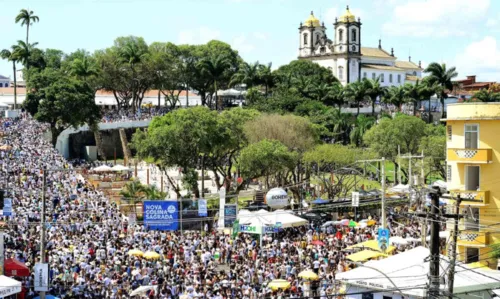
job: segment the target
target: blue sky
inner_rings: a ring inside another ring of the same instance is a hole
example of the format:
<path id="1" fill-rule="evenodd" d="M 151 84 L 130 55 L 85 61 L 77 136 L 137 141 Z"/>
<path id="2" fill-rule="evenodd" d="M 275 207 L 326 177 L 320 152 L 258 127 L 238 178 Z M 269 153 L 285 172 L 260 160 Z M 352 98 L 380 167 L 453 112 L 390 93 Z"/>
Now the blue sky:
<path id="1" fill-rule="evenodd" d="M 40 23 L 36 23 L 30 30 L 30 41 L 38 41 L 40 48 L 56 48 L 68 52 L 81 48 L 91 51 L 111 46 L 117 36 L 132 35 L 143 36 L 148 43 L 155 41 L 170 41 L 176 43 L 203 43 L 211 39 L 219 39 L 233 45 L 247 61 L 273 62 L 274 66 L 286 64 L 297 56 L 299 23 L 307 18 L 311 10 L 326 24 L 330 38 L 333 33 L 333 20 L 344 12 L 346 4 L 350 5 L 351 11 L 362 20 L 362 45 L 376 47 L 381 37 L 383 47 L 389 51 L 392 46 L 400 60 L 407 60 L 410 52 L 413 61 L 421 60 L 424 66 L 433 61 L 444 62 L 457 67 L 461 78 L 476 73 L 479 80 L 500 81 L 500 17 L 500 1 L 493 0 L 271 0 L 70 0 L 0 0 L 0 49 L 8 48 L 19 39 L 25 39 L 25 29 L 14 23 L 14 18 L 21 8 L 30 8 L 40 17 Z M 0 60 L 0 74 L 11 75 L 11 64 Z"/>

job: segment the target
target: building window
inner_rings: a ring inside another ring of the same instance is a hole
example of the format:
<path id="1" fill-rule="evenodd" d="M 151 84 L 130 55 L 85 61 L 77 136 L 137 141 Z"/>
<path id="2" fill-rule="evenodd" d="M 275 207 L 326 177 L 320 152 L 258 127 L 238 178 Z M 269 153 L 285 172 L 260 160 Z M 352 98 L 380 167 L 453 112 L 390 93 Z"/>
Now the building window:
<path id="1" fill-rule="evenodd" d="M 339 37 L 339 42 L 342 42 L 343 40 L 343 29 L 339 29 L 338 31 Z"/>
<path id="2" fill-rule="evenodd" d="M 308 34 L 306 33 L 304 33 L 303 38 L 304 38 L 303 43 L 305 45 L 309 44 L 308 43 Z"/>
<path id="3" fill-rule="evenodd" d="M 477 149 L 478 147 L 479 128 L 479 124 L 466 124 L 465 127 L 465 148 L 468 149 Z"/>
<path id="4" fill-rule="evenodd" d="M 401 83 L 401 76 L 399 73 L 397 77 L 398 83 Z"/>
<path id="5" fill-rule="evenodd" d="M 384 74 L 380 74 L 380 82 L 384 82 Z"/>
<path id="6" fill-rule="evenodd" d="M 416 70 L 415 72 L 414 70 L 413 75 L 416 76 L 417 74 Z"/>
<path id="7" fill-rule="evenodd" d="M 391 74 L 389 74 L 389 83 L 392 83 L 393 79 L 393 75 Z"/>
<path id="8" fill-rule="evenodd" d="M 452 167 L 451 165 L 447 165 L 447 171 L 446 178 L 448 182 L 451 182 Z"/>
<path id="9" fill-rule="evenodd" d="M 376 74 L 374 73 L 372 73 L 372 80 L 375 80 L 376 78 Z"/>
<path id="10" fill-rule="evenodd" d="M 351 41 L 356 42 L 357 36 L 356 31 L 357 30 L 353 29 L 351 31 Z"/>
<path id="11" fill-rule="evenodd" d="M 316 35 L 316 44 L 320 42 L 320 35 L 318 32 Z"/>
<path id="12" fill-rule="evenodd" d="M 452 139 L 452 127 L 453 126 L 449 125 L 447 127 L 447 137 L 448 141 L 451 141 Z"/>
<path id="13" fill-rule="evenodd" d="M 338 76 L 339 80 L 343 80 L 343 68 L 344 67 L 340 66 L 338 68 Z"/>
<path id="14" fill-rule="evenodd" d="M 367 74 L 365 71 L 363 74 L 363 78 L 367 79 L 365 78 L 367 78 Z"/>

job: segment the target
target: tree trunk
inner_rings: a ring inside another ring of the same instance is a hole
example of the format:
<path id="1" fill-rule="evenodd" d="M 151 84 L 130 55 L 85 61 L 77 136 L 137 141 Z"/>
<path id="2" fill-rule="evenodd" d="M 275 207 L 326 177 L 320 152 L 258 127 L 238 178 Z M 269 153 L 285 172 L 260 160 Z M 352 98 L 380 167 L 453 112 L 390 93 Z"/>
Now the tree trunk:
<path id="1" fill-rule="evenodd" d="M 417 101 L 415 99 L 413 102 L 413 116 L 416 116 L 417 105 Z"/>
<path id="2" fill-rule="evenodd" d="M 439 100 L 441 100 L 441 118 L 445 118 L 446 115 L 445 110 L 445 98 L 443 97 Z"/>
<path id="3" fill-rule="evenodd" d="M 125 130 L 124 128 L 120 128 L 119 130 L 120 138 L 122 145 L 123 152 L 124 156 L 124 159 L 127 161 L 131 161 L 131 157 L 132 158 L 130 149 L 128 145 L 128 142 Z"/>
<path id="4" fill-rule="evenodd" d="M 157 108 L 159 109 L 161 105 L 161 91 L 159 88 L 158 93 L 158 101 Z"/>
<path id="5" fill-rule="evenodd" d="M 50 128 L 51 132 L 51 142 L 54 148 L 56 148 L 55 147 L 57 143 L 57 139 L 61 131 L 60 129 L 56 128 L 55 124 L 51 124 Z"/>
<path id="6" fill-rule="evenodd" d="M 357 117 L 360 113 L 360 102 L 357 102 L 357 115 L 356 115 Z"/>
<path id="7" fill-rule="evenodd" d="M 219 110 L 218 103 L 217 87 L 217 83 L 218 82 L 214 81 L 215 97 L 215 110 L 217 111 Z"/>
<path id="8" fill-rule="evenodd" d="M 189 88 L 187 84 L 186 87 L 186 108 L 189 107 Z"/>
<path id="9" fill-rule="evenodd" d="M 96 142 L 97 152 L 98 156 L 102 159 L 100 160 L 105 160 L 106 158 L 103 147 L 102 140 L 102 136 L 100 131 L 98 130 L 100 129 L 96 129 L 95 131 L 94 129 L 94 137 Z"/>
<path id="10" fill-rule="evenodd" d="M 30 21 L 32 21 L 28 18 L 26 25 L 27 23 L 27 30 L 26 41 L 26 45 L 29 46 L 29 31 Z"/>
<path id="11" fill-rule="evenodd" d="M 14 110 L 18 109 L 17 108 L 17 87 L 16 70 L 16 64 L 15 66 L 16 61 L 13 61 L 13 65 L 14 79 Z"/>
<path id="12" fill-rule="evenodd" d="M 371 102 L 372 106 L 372 116 L 375 116 L 375 105 L 376 97 L 374 100 L 372 97 L 372 104 Z"/>

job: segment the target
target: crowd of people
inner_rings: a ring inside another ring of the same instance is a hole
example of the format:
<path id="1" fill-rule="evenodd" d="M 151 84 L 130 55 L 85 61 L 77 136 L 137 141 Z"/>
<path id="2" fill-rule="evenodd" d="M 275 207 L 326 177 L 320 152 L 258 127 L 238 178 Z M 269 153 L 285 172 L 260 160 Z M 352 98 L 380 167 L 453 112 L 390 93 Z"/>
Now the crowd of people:
<path id="1" fill-rule="evenodd" d="M 376 227 L 352 228 L 345 226 L 333 226 L 323 229 L 320 224 L 285 229 L 276 234 L 264 236 L 263 247 L 254 235 L 242 234 L 235 237 L 216 230 L 198 232 L 158 231 L 148 230 L 141 222 L 129 223 L 127 215 L 123 215 L 116 204 L 110 202 L 103 193 L 87 182 L 79 170 L 87 165 L 80 162 L 74 165 L 63 158 L 42 136 L 47 127 L 24 115 L 19 119 L 2 121 L 1 125 L 4 135 L 0 143 L 10 146 L 11 150 L 0 152 L 0 181 L 7 192 L 6 196 L 12 198 L 15 215 L 6 219 L 7 228 L 5 234 L 6 258 L 16 258 L 32 269 L 35 263 L 40 262 L 41 241 L 40 237 L 44 168 L 46 176 L 45 192 L 46 200 L 46 255 L 50 268 L 50 293 L 61 298 L 130 298 L 130 293 L 141 286 L 156 286 L 143 294 L 150 298 L 202 298 L 211 299 L 234 298 L 307 298 L 313 295 L 326 299 L 339 292 L 339 285 L 335 279 L 337 273 L 346 271 L 353 266 L 346 258 L 349 253 L 343 250 L 347 246 L 374 238 Z M 23 279 L 27 299 L 35 297 L 34 279 L 32 275 Z M 411 234 L 419 228 L 415 223 L 403 228 L 393 223 L 391 227 L 394 234 Z M 270 289 L 266 284 L 275 279 L 283 279 L 290 282 L 290 287 L 283 289 Z M 128 253 L 133 249 L 143 252 L 155 251 L 161 258 L 152 260 Z M 318 273 L 319 279 L 313 282 L 299 278 L 298 274 L 305 269 Z M 314 246 L 312 241 L 323 241 Z M 397 250 L 405 250 L 409 247 L 403 246 Z"/>
<path id="2" fill-rule="evenodd" d="M 102 117 L 101 122 L 106 123 L 131 121 L 146 120 L 152 119 L 154 117 L 163 115 L 168 112 L 168 108 L 164 107 L 144 107 L 135 111 L 132 109 L 121 109 L 119 110 L 114 108 L 112 109 L 102 109 Z"/>

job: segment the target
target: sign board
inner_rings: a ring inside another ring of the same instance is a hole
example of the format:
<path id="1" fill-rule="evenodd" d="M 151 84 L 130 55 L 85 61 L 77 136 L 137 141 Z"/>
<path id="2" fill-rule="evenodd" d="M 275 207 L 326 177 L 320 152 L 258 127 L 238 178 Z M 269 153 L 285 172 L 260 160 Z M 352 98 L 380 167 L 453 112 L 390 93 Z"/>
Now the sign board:
<path id="1" fill-rule="evenodd" d="M 221 187 L 219 191 L 219 208 L 218 223 L 218 227 L 220 228 L 224 228 L 225 226 L 224 215 L 226 191 L 225 187 Z"/>
<path id="2" fill-rule="evenodd" d="M 245 225 L 240 225 L 239 228 L 239 232 L 246 233 L 260 234 L 260 232 L 257 226 Z"/>
<path id="3" fill-rule="evenodd" d="M 49 291 L 49 268 L 47 263 L 36 263 L 34 269 L 34 290 L 38 292 L 39 291 L 45 291 L 45 292 Z"/>
<path id="4" fill-rule="evenodd" d="M 198 202 L 198 215 L 202 217 L 206 217 L 208 216 L 207 205 L 207 200 L 205 199 L 199 199 Z"/>
<path id="5" fill-rule="evenodd" d="M 230 205 L 225 205 L 224 210 L 224 227 L 232 227 L 232 226 L 234 222 L 237 218 L 237 205 L 235 204 L 228 204 Z"/>
<path id="6" fill-rule="evenodd" d="M 134 213 L 130 213 L 128 216 L 128 222 L 130 226 L 132 226 L 136 225 L 136 214 Z"/>
<path id="7" fill-rule="evenodd" d="M 240 229 L 239 220 L 237 220 L 239 219 L 235 220 L 233 224 L 232 237 L 233 239 L 237 236 L 240 231 Z"/>
<path id="8" fill-rule="evenodd" d="M 281 228 L 282 227 L 282 223 L 280 222 L 276 222 L 275 226 L 278 228 Z"/>
<path id="9" fill-rule="evenodd" d="M 263 226 L 263 233 L 266 234 L 270 234 L 275 233 L 275 227 L 273 226 Z"/>
<path id="10" fill-rule="evenodd" d="M 378 243 L 378 247 L 384 252 L 386 251 L 389 245 L 389 239 L 390 233 L 388 229 L 379 228 L 378 233 L 378 238 L 377 236 Z"/>
<path id="11" fill-rule="evenodd" d="M 155 230 L 170 231 L 177 230 L 179 226 L 178 220 L 179 216 L 178 206 L 178 202 L 174 201 L 144 201 L 144 224 L 150 229 Z"/>
<path id="12" fill-rule="evenodd" d="M 277 209 L 285 207 L 289 204 L 289 198 L 287 193 L 284 189 L 280 188 L 272 188 L 266 195 L 266 204 L 270 207 L 274 209 Z"/>
<path id="13" fill-rule="evenodd" d="M 352 192 L 352 206 L 355 207 L 359 207 L 359 202 L 360 196 L 359 192 Z"/>

